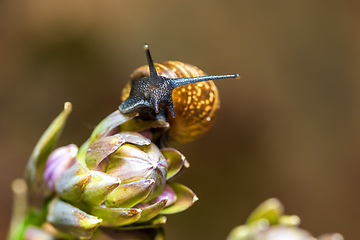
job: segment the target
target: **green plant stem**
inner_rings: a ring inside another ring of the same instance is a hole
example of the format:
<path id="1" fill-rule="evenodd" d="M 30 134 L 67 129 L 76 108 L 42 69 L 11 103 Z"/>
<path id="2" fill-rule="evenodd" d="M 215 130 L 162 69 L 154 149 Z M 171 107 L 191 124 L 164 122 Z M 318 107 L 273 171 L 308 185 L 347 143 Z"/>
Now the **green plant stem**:
<path id="1" fill-rule="evenodd" d="M 28 190 L 26 182 L 24 179 L 16 179 L 12 182 L 11 189 L 12 187 L 13 197 L 13 206 L 11 219 L 10 226 L 10 230 L 8 234 L 8 238 L 6 239 L 10 240 L 14 239 L 21 224 L 22 224 L 27 211 L 28 206 L 27 205 L 27 194 Z"/>

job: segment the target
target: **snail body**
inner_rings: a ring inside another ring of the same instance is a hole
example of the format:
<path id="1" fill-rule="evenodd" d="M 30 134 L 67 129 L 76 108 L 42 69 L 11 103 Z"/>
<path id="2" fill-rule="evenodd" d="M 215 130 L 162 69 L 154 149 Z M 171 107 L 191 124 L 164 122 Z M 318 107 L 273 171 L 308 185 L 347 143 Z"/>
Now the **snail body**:
<path id="1" fill-rule="evenodd" d="M 172 101 L 176 117 L 174 118 L 167 114 L 167 120 L 170 124 L 170 128 L 168 133 L 169 137 L 172 142 L 183 143 L 192 141 L 204 134 L 213 124 L 215 119 L 216 114 L 220 106 L 219 95 L 215 83 L 212 80 L 208 81 L 195 83 L 175 88 L 172 93 Z M 203 76 L 207 76 L 204 72 L 195 66 L 190 64 L 184 63 L 177 61 L 165 61 L 167 62 L 156 63 L 154 64 L 158 74 L 168 78 L 185 78 Z M 136 69 L 130 76 L 131 81 L 128 84 L 123 90 L 122 97 L 123 102 L 129 96 L 132 82 L 135 82 L 142 78 L 150 76 L 149 66 L 143 66 Z"/>
<path id="2" fill-rule="evenodd" d="M 142 66 L 135 70 L 130 76 L 131 80 L 124 88 L 122 94 L 122 103 L 118 109 L 123 113 L 128 113 L 136 111 L 141 113 L 152 114 L 165 114 L 166 119 L 170 124 L 170 128 L 168 134 L 170 142 L 182 143 L 192 141 L 205 133 L 213 124 L 220 103 L 217 88 L 212 80 L 228 78 L 239 78 L 240 74 L 208 76 L 201 70 L 193 65 L 175 61 L 170 61 L 159 63 L 154 63 L 151 57 L 148 45 L 144 45 L 148 62 L 148 66 Z"/>

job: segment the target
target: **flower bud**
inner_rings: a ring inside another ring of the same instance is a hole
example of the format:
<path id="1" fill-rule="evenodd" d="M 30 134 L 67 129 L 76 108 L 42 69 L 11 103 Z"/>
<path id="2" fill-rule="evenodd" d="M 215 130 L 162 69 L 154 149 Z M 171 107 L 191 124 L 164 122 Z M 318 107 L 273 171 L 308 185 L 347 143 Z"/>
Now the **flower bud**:
<path id="1" fill-rule="evenodd" d="M 102 220 L 94 216 L 90 215 L 83 211 L 78 208 L 71 205 L 58 199 L 54 199 L 50 204 L 49 208 L 49 212 L 47 217 L 47 221 L 53 225 L 57 229 L 65 233 L 70 234 L 75 237 L 81 239 L 86 239 L 90 238 L 97 227 L 101 224 Z"/>
<path id="2" fill-rule="evenodd" d="M 94 130 L 90 137 L 79 149 L 73 144 L 50 151 L 46 161 L 42 161 L 44 165 L 42 180 L 54 194 L 48 195 L 51 202 L 47 202 L 43 207 L 47 223 L 59 234 L 67 234 L 80 239 L 89 239 L 100 225 L 107 228 L 126 229 L 143 229 L 159 227 L 166 223 L 166 214 L 171 214 L 183 211 L 191 206 L 197 199 L 196 195 L 188 188 L 180 184 L 167 182 L 167 180 L 172 179 L 185 168 L 189 168 L 189 164 L 181 153 L 171 148 L 160 149 L 145 136 L 158 138 L 164 130 L 169 127 L 168 123 L 162 120 L 144 120 L 136 118 L 137 114 L 122 114 L 117 110 L 102 121 Z M 44 140 L 43 145 L 48 143 Z"/>
<path id="3" fill-rule="evenodd" d="M 168 166 L 168 162 L 157 147 L 153 144 L 146 146 L 138 146 L 131 144 L 124 144 L 113 154 L 109 156 L 109 164 L 107 168 L 106 173 L 119 178 L 124 182 L 132 182 L 141 179 L 152 179 L 154 183 L 147 199 L 149 200 L 160 195 L 163 191 L 165 187 L 166 178 Z"/>
<path id="4" fill-rule="evenodd" d="M 49 156 L 47 160 L 46 165 L 43 176 L 43 180 L 46 182 L 47 186 L 50 190 L 54 190 L 54 186 L 55 182 L 64 172 L 66 170 L 72 166 L 74 164 L 76 156 L 78 151 L 78 147 L 73 144 L 71 144 L 66 146 L 55 149 Z"/>

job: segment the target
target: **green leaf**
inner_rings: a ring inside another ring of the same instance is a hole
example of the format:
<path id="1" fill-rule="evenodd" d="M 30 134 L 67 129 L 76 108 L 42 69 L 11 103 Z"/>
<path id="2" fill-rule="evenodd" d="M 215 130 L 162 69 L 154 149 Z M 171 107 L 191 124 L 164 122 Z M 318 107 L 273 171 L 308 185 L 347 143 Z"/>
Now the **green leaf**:
<path id="1" fill-rule="evenodd" d="M 99 165 L 102 160 L 115 151 L 125 142 L 124 138 L 119 134 L 114 135 L 102 138 L 96 141 L 90 145 L 87 151 L 85 159 L 86 165 L 89 169 L 93 170 Z"/>
<path id="2" fill-rule="evenodd" d="M 161 151 L 164 156 L 167 160 L 169 164 L 167 175 L 167 180 L 170 179 L 180 172 L 180 171 L 183 167 L 188 168 L 189 168 L 190 164 L 187 161 L 184 155 L 179 152 L 178 150 L 171 148 L 165 148 L 161 149 Z"/>
<path id="3" fill-rule="evenodd" d="M 88 149 L 90 145 L 99 139 L 103 137 L 108 135 L 118 127 L 122 124 L 134 118 L 139 114 L 137 113 L 122 114 L 119 110 L 115 111 L 109 115 L 98 124 L 93 131 L 90 137 L 79 149 L 79 151 L 77 157 L 77 161 L 81 164 L 85 166 L 85 157 Z M 116 131 L 119 132 L 121 131 Z"/>
<path id="4" fill-rule="evenodd" d="M 62 232 L 69 234 L 77 238 L 82 239 L 89 239 L 92 235 L 94 231 L 98 228 L 102 221 L 102 220 L 94 216 L 88 214 L 80 209 L 73 206 L 58 199 L 54 199 L 50 204 L 49 208 L 49 212 L 47 217 L 47 221 L 53 225 L 57 229 Z"/>
<path id="5" fill-rule="evenodd" d="M 122 114 L 118 109 L 101 121 L 95 128 L 92 133 L 90 137 L 90 141 L 89 142 L 90 144 L 94 142 L 102 137 L 106 136 L 108 134 L 117 127 L 126 122 L 134 118 L 139 114 L 137 113 Z"/>
<path id="6" fill-rule="evenodd" d="M 185 210 L 192 206 L 194 202 L 198 200 L 197 196 L 187 187 L 183 185 L 176 183 L 168 183 L 172 189 L 173 189 L 176 194 L 177 198 L 177 201 L 173 204 L 168 207 L 167 207 L 160 213 L 163 214 L 172 214 L 180 212 Z"/>
<path id="7" fill-rule="evenodd" d="M 102 172 L 96 171 L 91 171 L 92 175 L 92 177 L 90 183 L 86 185 L 84 192 L 84 194 L 82 200 L 83 201 L 89 204 L 95 205 L 99 205 L 105 201 L 108 195 L 109 194 L 120 185 L 120 179 Z"/>
<path id="8" fill-rule="evenodd" d="M 150 140 L 142 136 L 141 134 L 135 133 L 122 132 L 122 133 L 109 136 L 100 139 L 91 144 L 88 149 L 85 158 L 86 165 L 89 169 L 93 170 L 99 165 L 102 160 L 117 150 L 122 144 L 127 143 L 131 143 L 139 145 L 148 145 L 152 142 Z"/>
<path id="9" fill-rule="evenodd" d="M 266 219 L 272 225 L 277 224 L 279 220 L 279 218 L 283 213 L 284 209 L 283 206 L 279 200 L 274 198 L 271 198 L 262 203 L 251 213 L 246 222 L 246 224 L 250 224 L 255 222 L 261 219 Z"/>
<path id="10" fill-rule="evenodd" d="M 153 187 L 155 181 L 151 179 L 145 179 L 129 183 L 123 184 L 117 187 L 114 191 L 109 194 L 104 204 L 108 207 L 119 208 L 119 207 L 126 208 L 131 207 L 147 198 L 151 191 Z"/>
<path id="11" fill-rule="evenodd" d="M 140 219 L 136 222 L 139 223 L 146 222 L 160 214 L 161 212 L 165 207 L 168 200 L 167 196 L 163 199 L 162 199 L 155 203 L 149 206 L 140 208 L 142 211 Z"/>
<path id="12" fill-rule="evenodd" d="M 55 187 L 56 191 L 61 198 L 68 201 L 73 202 L 78 202 L 82 199 L 85 188 L 90 181 L 91 181 L 92 175 L 88 169 L 77 163 L 75 163 L 72 167 L 65 171 L 58 179 L 55 183 Z"/>
<path id="13" fill-rule="evenodd" d="M 102 225 L 105 226 L 115 227 L 132 224 L 133 223 L 137 221 L 140 217 L 141 211 L 140 209 L 132 208 L 108 208 L 104 206 L 93 206 L 91 210 L 91 214 L 95 215 L 103 220 Z"/>
<path id="14" fill-rule="evenodd" d="M 35 196 L 41 194 L 43 174 L 48 156 L 52 151 L 60 135 L 72 108 L 71 102 L 66 102 L 64 105 L 64 109 L 53 121 L 43 134 L 38 142 L 35 147 L 30 157 L 26 170 L 26 176 L 31 193 Z"/>

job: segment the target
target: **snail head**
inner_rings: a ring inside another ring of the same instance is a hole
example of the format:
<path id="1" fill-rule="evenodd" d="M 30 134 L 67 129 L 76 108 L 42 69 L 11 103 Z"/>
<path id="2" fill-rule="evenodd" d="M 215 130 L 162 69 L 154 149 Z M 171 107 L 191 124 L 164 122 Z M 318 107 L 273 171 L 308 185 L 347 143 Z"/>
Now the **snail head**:
<path id="1" fill-rule="evenodd" d="M 161 110 L 169 109 L 173 117 L 175 117 L 175 113 L 172 98 L 172 92 L 177 87 L 199 82 L 227 78 L 240 78 L 240 74 L 228 75 L 202 76 L 185 78 L 170 78 L 159 76 L 157 72 L 149 50 L 149 47 L 146 43 L 144 47 L 150 72 L 150 76 L 142 78 L 137 81 L 133 82 L 129 96 L 119 107 L 120 112 L 124 113 L 139 112 L 144 110 L 149 112 L 154 111 L 157 113 Z"/>

